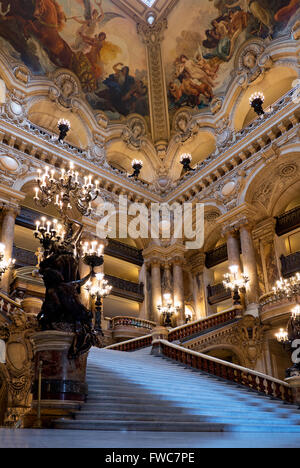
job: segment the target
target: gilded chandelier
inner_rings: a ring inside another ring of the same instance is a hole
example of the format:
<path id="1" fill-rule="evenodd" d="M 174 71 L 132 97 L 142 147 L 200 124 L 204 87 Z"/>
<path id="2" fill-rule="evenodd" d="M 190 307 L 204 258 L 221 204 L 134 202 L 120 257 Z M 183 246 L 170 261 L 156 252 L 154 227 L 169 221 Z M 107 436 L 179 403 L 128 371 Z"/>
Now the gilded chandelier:
<path id="1" fill-rule="evenodd" d="M 277 282 L 275 287 L 273 287 L 273 290 L 277 298 L 280 299 L 286 298 L 290 299 L 294 297 L 296 297 L 296 301 L 298 296 L 300 296 L 300 273 L 296 273 L 296 275 L 295 276 L 288 279 L 284 279 L 282 278 L 278 281 Z"/>
<path id="2" fill-rule="evenodd" d="M 40 171 L 36 181 L 38 185 L 35 189 L 35 195 L 34 199 L 37 205 L 45 207 L 53 203 L 64 220 L 68 218 L 67 213 L 75 207 L 84 216 L 89 216 L 92 211 L 92 202 L 100 195 L 99 180 L 93 183 L 92 176 L 84 177 L 84 182 L 82 185 L 79 173 L 74 171 L 74 164 L 70 162 L 70 167 L 68 171 L 62 169 L 59 177 L 55 178 L 55 170 L 50 170 L 50 168 L 46 166 L 44 174 Z"/>

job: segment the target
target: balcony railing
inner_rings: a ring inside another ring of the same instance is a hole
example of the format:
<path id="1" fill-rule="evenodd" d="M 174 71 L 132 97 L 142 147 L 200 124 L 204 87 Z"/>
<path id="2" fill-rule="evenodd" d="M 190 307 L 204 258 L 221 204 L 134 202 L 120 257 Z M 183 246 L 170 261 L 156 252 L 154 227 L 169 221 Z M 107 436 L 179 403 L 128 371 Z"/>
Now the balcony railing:
<path id="1" fill-rule="evenodd" d="M 208 269 L 218 265 L 228 260 L 228 257 L 227 244 L 225 244 L 208 252 L 206 254 L 205 264 Z"/>
<path id="2" fill-rule="evenodd" d="M 110 321 L 109 328 L 111 330 L 115 330 L 119 328 L 129 327 L 130 328 L 137 328 L 151 331 L 156 327 L 156 323 L 147 320 L 131 317 L 123 317 L 119 316 L 121 317 L 117 317 L 106 319 Z"/>
<path id="3" fill-rule="evenodd" d="M 225 288 L 222 282 L 218 284 L 211 286 L 210 284 L 207 288 L 208 294 L 208 301 L 210 305 L 214 305 L 222 302 L 231 298 L 232 296 L 231 291 Z"/>
<path id="4" fill-rule="evenodd" d="M 0 292 L 0 314 L 5 320 L 9 320 L 9 314 L 11 314 L 15 312 L 15 311 L 22 310 L 22 309 L 21 305 L 8 297 L 4 294 Z"/>
<path id="5" fill-rule="evenodd" d="M 281 236 L 290 232 L 296 229 L 300 228 L 300 206 L 294 209 L 287 212 L 277 217 L 276 218 L 276 235 Z"/>
<path id="6" fill-rule="evenodd" d="M 106 279 L 113 288 L 112 291 L 112 295 L 119 297 L 126 298 L 143 304 L 145 298 L 144 293 L 144 287 L 143 283 L 139 283 L 139 284 L 128 281 L 109 275 L 105 275 Z"/>
<path id="7" fill-rule="evenodd" d="M 294 273 L 300 272 L 300 252 L 296 252 L 296 253 L 290 255 L 286 257 L 283 254 L 280 258 L 282 267 L 282 275 L 284 278 L 288 278 L 294 275 L 296 274 Z"/>

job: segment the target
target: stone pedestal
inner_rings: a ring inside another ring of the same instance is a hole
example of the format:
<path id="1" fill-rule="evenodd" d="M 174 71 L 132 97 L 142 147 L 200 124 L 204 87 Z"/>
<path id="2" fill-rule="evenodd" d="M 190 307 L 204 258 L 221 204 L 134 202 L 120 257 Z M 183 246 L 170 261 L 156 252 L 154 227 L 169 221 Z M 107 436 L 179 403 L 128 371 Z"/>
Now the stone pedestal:
<path id="1" fill-rule="evenodd" d="M 288 378 L 285 380 L 292 388 L 294 403 L 300 406 L 300 376 L 294 376 L 289 378 Z"/>
<path id="2" fill-rule="evenodd" d="M 68 353 L 74 337 L 74 333 L 68 333 L 56 331 L 39 332 L 33 335 L 32 340 L 34 344 L 35 366 L 35 372 L 33 393 L 33 397 L 35 401 L 37 400 L 38 388 L 38 372 L 39 362 L 43 361 L 42 380 L 42 401 L 60 402 L 60 407 L 67 407 L 70 402 L 85 402 L 88 391 L 86 380 L 86 369 L 88 353 L 74 360 L 68 360 Z"/>
<path id="3" fill-rule="evenodd" d="M 25 298 L 21 303 L 21 306 L 27 315 L 32 316 L 37 316 L 40 312 L 43 304 L 42 300 L 35 297 L 27 297 L 29 298 Z"/>
<path id="4" fill-rule="evenodd" d="M 159 326 L 154 329 L 152 334 L 153 340 L 154 345 L 153 343 L 151 354 L 155 356 L 158 356 L 162 355 L 162 351 L 159 342 L 159 340 L 163 340 L 168 341 L 168 337 L 169 333 L 168 329 L 165 327 Z"/>

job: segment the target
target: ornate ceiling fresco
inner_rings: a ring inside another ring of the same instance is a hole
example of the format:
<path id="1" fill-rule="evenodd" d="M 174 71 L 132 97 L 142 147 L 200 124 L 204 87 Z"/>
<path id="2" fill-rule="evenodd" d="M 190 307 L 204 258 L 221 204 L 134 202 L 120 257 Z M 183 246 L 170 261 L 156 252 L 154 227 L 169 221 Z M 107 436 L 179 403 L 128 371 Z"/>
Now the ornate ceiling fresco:
<path id="1" fill-rule="evenodd" d="M 300 0 L 73 0 L 1 0 L 0 5 L 0 48 L 19 61 L 23 61 L 35 76 L 55 77 L 58 69 L 68 70 L 77 76 L 86 99 L 95 112 L 103 111 L 111 122 L 121 121 L 131 115 L 144 117 L 148 125 L 147 136 L 152 129 L 152 137 L 155 144 L 170 141 L 168 109 L 172 128 L 174 114 L 183 108 L 195 114 L 204 112 L 210 115 L 215 103 L 222 100 L 240 65 L 237 61 L 243 59 L 243 65 L 252 73 L 265 46 L 287 34 L 300 14 Z M 252 52 L 241 55 L 244 45 L 254 41 L 258 44 L 257 57 Z M 60 84 L 66 100 L 72 91 L 68 83 Z M 161 71 L 165 67 L 166 83 Z M 151 13 L 154 24 L 148 21 Z M 161 47 L 163 59 L 161 63 Z"/>
<path id="2" fill-rule="evenodd" d="M 94 110 L 103 110 L 112 121 L 136 112 L 145 117 L 148 113 L 148 92 L 145 48 L 137 36 L 135 23 L 111 2 L 107 0 L 3 0 L 0 21 L 0 36 L 12 55 L 20 57 L 35 74 L 48 74 L 59 68 L 64 68 L 76 73 L 88 101 Z"/>
<path id="3" fill-rule="evenodd" d="M 266 42 L 284 35 L 289 26 L 289 22 L 294 20 L 300 5 L 299 0 L 186 0 L 177 5 L 169 16 L 168 21 L 169 25 L 164 44 L 164 52 L 168 92 L 169 108 L 171 115 L 180 108 L 187 106 L 193 109 L 195 113 L 208 108 L 214 99 L 225 94 L 227 88 L 234 77 L 232 73 L 235 67 L 235 57 L 237 52 L 244 43 L 258 38 Z M 245 66 L 252 70 L 255 66 L 255 58 L 252 52 L 243 57 Z"/>

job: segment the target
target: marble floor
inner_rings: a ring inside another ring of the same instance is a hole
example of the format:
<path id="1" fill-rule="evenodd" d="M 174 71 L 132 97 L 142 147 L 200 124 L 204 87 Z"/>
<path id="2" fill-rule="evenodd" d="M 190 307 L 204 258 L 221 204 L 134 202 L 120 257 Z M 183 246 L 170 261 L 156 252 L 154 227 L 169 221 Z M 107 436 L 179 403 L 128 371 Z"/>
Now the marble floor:
<path id="1" fill-rule="evenodd" d="M 110 432 L 88 431 L 34 430 L 20 430 L 0 429 L 0 448 L 112 448 L 300 448 L 300 436 L 296 434 L 282 434 L 228 433 L 166 433 L 144 432 Z"/>

